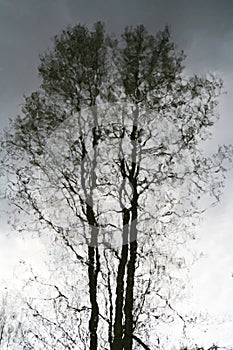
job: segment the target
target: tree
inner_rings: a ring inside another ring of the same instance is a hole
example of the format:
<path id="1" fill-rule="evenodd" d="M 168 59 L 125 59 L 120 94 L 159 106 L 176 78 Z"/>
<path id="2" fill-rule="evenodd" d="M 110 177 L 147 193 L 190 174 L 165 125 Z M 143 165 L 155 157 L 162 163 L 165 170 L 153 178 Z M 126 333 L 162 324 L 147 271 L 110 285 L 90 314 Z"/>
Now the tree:
<path id="1" fill-rule="evenodd" d="M 20 296 L 15 293 L 11 293 L 11 294 L 7 292 L 7 288 L 2 286 L 0 303 L 0 346 L 2 350 L 7 350 L 12 349 L 16 346 L 20 345 L 19 340 L 23 339 L 23 330 L 21 326 L 21 313 L 20 307 L 16 310 L 13 306 L 15 302 L 15 300 L 19 300 Z M 13 302 L 14 299 L 14 303 Z"/>
<path id="2" fill-rule="evenodd" d="M 230 348 L 218 346 L 214 344 L 212 346 L 207 349 L 206 350 L 216 350 L 220 349 L 231 350 Z M 205 350 L 203 347 L 199 347 L 196 345 L 195 347 L 191 349 L 190 347 L 190 350 Z M 189 348 L 185 347 L 183 347 L 179 350 L 189 350 Z"/>
<path id="3" fill-rule="evenodd" d="M 188 318 L 176 310 L 173 304 L 182 291 L 178 270 L 185 268 L 185 244 L 193 233 L 191 227 L 204 209 L 199 206 L 204 195 L 210 195 L 218 202 L 226 169 L 225 162 L 231 158 L 231 147 L 221 146 L 211 158 L 200 147 L 211 134 L 211 128 L 216 121 L 215 110 L 223 83 L 213 76 L 205 77 L 184 77 L 183 72 L 184 53 L 177 51 L 171 40 L 168 28 L 154 36 L 149 34 L 143 26 L 127 27 L 119 41 L 105 34 L 103 23 L 97 22 L 92 32 L 82 24 L 67 29 L 54 39 L 54 47 L 41 56 L 39 71 L 42 82 L 40 89 L 26 97 L 21 116 L 12 121 L 11 127 L 4 135 L 4 163 L 10 177 L 8 195 L 20 213 L 21 226 L 17 225 L 18 229 L 39 232 L 50 241 L 54 258 L 51 280 L 46 282 L 39 275 L 30 280 L 41 287 L 45 294 L 43 301 L 29 300 L 27 320 L 38 320 L 33 324 L 25 323 L 25 329 L 31 348 L 44 349 L 100 349 L 122 350 L 163 348 L 156 327 L 161 322 L 171 322 L 177 317 L 185 328 Z"/>

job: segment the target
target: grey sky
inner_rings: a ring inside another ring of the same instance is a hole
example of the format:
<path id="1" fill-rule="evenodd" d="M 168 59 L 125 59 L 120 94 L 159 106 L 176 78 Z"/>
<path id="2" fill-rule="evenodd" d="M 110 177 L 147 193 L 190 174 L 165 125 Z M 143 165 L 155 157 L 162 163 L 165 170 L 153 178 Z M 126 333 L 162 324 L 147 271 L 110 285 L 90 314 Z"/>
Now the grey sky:
<path id="1" fill-rule="evenodd" d="M 202 73 L 215 72 L 223 77 L 228 94 L 222 98 L 220 108 L 221 120 L 215 129 L 215 144 L 223 142 L 233 142 L 233 118 L 232 114 L 233 106 L 233 0 L 227 0 L 141 0 L 49 0 L 0 0 L 0 115 L 1 125 L 6 125 L 9 117 L 14 117 L 20 110 L 20 105 L 23 101 L 23 93 L 28 94 L 39 87 L 39 81 L 37 77 L 38 55 L 51 45 L 51 38 L 67 26 L 79 23 L 91 25 L 98 20 L 104 20 L 108 32 L 121 33 L 126 25 L 144 24 L 153 35 L 167 24 L 171 27 L 173 37 L 179 48 L 184 50 L 187 55 L 186 64 L 188 72 Z M 199 269 L 205 268 L 206 273 L 197 281 L 196 288 L 206 288 L 202 298 L 203 303 L 212 298 L 217 298 L 217 293 L 222 297 L 216 301 L 224 306 L 226 298 L 232 299 L 233 281 L 230 276 L 230 268 L 233 273 L 233 222 L 232 217 L 233 207 L 232 200 L 233 192 L 232 171 L 228 176 L 227 187 L 221 205 L 209 214 L 207 223 L 202 229 L 203 233 L 201 243 L 202 248 L 209 254 L 209 259 L 199 263 Z M 212 294 L 205 284 L 206 279 L 213 290 Z M 218 293 L 216 283 L 223 289 Z M 214 267 L 216 272 L 215 276 L 211 277 Z M 233 317 L 233 303 L 230 308 Z M 196 279 L 199 272 L 195 272 Z"/>

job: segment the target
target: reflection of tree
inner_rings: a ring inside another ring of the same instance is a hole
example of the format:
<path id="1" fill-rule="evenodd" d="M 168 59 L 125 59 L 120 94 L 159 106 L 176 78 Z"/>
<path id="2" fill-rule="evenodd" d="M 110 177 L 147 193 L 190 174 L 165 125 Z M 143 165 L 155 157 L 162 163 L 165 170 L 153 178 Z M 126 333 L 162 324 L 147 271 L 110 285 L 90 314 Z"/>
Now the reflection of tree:
<path id="1" fill-rule="evenodd" d="M 18 346 L 18 340 L 23 338 L 23 330 L 21 322 L 21 314 L 19 308 L 16 313 L 16 310 L 13 305 L 13 302 L 16 298 L 19 302 L 19 295 L 14 294 L 10 295 L 6 292 L 6 288 L 2 288 L 1 292 L 0 307 L 0 349 L 7 350 L 14 349 L 14 345 Z"/>
<path id="2" fill-rule="evenodd" d="M 219 349 L 232 350 L 228 347 L 224 347 L 218 346 L 213 344 L 213 345 L 207 348 L 206 349 L 207 350 L 217 350 Z M 183 347 L 179 350 L 205 350 L 205 349 L 204 347 L 200 347 L 196 346 L 193 348 Z"/>
<path id="3" fill-rule="evenodd" d="M 42 55 L 39 70 L 42 81 L 41 89 L 25 99 L 23 114 L 12 123 L 12 129 L 6 133 L 5 164 L 16 177 L 9 185 L 11 198 L 18 208 L 22 207 L 33 214 L 27 224 L 27 229 L 45 233 L 53 239 L 55 266 L 50 282 L 44 282 L 37 276 L 33 280 L 40 288 L 45 297 L 39 303 L 34 300 L 28 301 L 28 321 L 25 325 L 28 348 L 47 349 L 93 349 L 130 350 L 138 348 L 153 349 L 162 346 L 157 333 L 157 325 L 161 322 L 173 322 L 177 317 L 185 327 L 187 317 L 174 309 L 173 303 L 182 290 L 178 272 L 186 265 L 182 250 L 190 234 L 190 227 L 201 212 L 198 200 L 208 193 L 218 201 L 225 171 L 224 162 L 230 155 L 230 149 L 223 145 L 213 157 L 206 157 L 199 146 L 210 134 L 210 128 L 215 122 L 214 108 L 221 89 L 221 82 L 213 77 L 206 78 L 198 77 L 185 78 L 182 74 L 183 54 L 176 51 L 167 28 L 155 37 L 148 34 L 143 26 L 126 28 L 120 42 L 106 36 L 102 23 L 97 23 L 92 32 L 80 25 L 68 29 L 54 39 L 54 49 Z"/>

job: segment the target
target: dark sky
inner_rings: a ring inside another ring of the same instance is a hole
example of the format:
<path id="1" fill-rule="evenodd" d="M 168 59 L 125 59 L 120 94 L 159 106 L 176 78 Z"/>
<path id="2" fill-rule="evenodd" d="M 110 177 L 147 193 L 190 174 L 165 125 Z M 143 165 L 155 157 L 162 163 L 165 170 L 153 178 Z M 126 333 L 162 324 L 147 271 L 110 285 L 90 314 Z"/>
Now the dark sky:
<path id="1" fill-rule="evenodd" d="M 215 128 L 214 139 L 214 145 L 222 142 L 233 143 L 233 11 L 233 0 L 114 0 L 0 0 L 0 114 L 1 126 L 6 125 L 9 117 L 14 117 L 20 110 L 20 105 L 23 101 L 23 94 L 28 94 L 39 87 L 40 82 L 37 77 L 38 55 L 51 45 L 51 38 L 67 26 L 79 23 L 91 26 L 100 19 L 106 23 L 106 28 L 109 33 L 121 33 L 126 25 L 144 24 L 151 33 L 155 34 L 167 24 L 171 27 L 173 37 L 179 48 L 184 50 L 187 55 L 186 64 L 187 72 L 203 73 L 214 72 L 220 75 L 225 81 L 225 89 L 229 92 L 221 100 L 219 111 L 222 118 Z M 202 229 L 202 239 L 200 243 L 206 252 L 208 258 L 199 264 L 194 272 L 196 280 L 196 294 L 201 298 L 200 305 L 209 304 L 210 308 L 225 312 L 233 312 L 233 302 L 229 303 L 232 299 L 233 289 L 233 280 L 231 276 L 233 269 L 233 220 L 232 216 L 233 208 L 233 184 L 231 171 L 228 177 L 227 187 L 218 211 L 210 212 L 205 225 Z M 6 250 L 3 243 L 0 252 Z M 200 290 L 204 291 L 200 297 Z"/>

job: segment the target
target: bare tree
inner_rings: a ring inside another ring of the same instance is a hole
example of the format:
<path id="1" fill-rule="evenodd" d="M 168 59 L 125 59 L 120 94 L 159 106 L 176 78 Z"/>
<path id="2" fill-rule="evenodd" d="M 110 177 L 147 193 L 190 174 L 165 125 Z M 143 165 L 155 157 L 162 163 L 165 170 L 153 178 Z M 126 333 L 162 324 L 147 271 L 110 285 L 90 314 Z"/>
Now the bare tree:
<path id="1" fill-rule="evenodd" d="M 19 300 L 20 298 L 18 294 L 13 292 L 9 293 L 6 287 L 1 286 L 0 310 L 0 347 L 2 350 L 19 349 L 23 349 L 22 343 L 23 337 L 23 329 L 21 319 L 22 314 L 21 311 L 21 307 L 22 305 Z M 17 304 L 18 308 L 15 307 Z"/>
<path id="2" fill-rule="evenodd" d="M 214 344 L 213 345 L 207 348 L 206 349 L 207 350 L 216 350 L 221 349 L 230 350 L 233 348 L 219 346 Z M 205 350 L 205 349 L 204 347 L 200 347 L 196 345 L 195 347 L 190 348 L 186 347 L 182 347 L 180 350 Z"/>
<path id="3" fill-rule="evenodd" d="M 192 226 L 204 210 L 200 200 L 211 195 L 214 201 L 219 201 L 226 168 L 225 162 L 231 158 L 231 147 L 221 146 L 212 157 L 206 156 L 201 147 L 211 134 L 211 128 L 216 120 L 215 109 L 223 83 L 213 76 L 205 77 L 184 77 L 183 72 L 184 52 L 178 52 L 171 40 L 168 28 L 154 36 L 149 34 L 143 26 L 126 28 L 120 41 L 105 35 L 104 25 L 98 22 L 92 31 L 81 25 L 66 29 L 54 39 L 54 47 L 41 56 L 39 71 L 42 81 L 41 88 L 26 98 L 22 112 L 12 123 L 11 129 L 6 132 L 4 141 L 5 151 L 4 162 L 10 176 L 8 195 L 19 210 L 25 212 L 20 217 L 23 223 L 18 229 L 38 232 L 52 241 L 54 260 L 51 281 L 44 282 L 37 276 L 32 280 L 44 290 L 45 295 L 40 301 L 32 300 L 28 301 L 28 313 L 38 321 L 26 327 L 32 348 L 43 349 L 109 349 L 113 350 L 154 349 L 163 347 L 156 328 L 161 321 L 171 323 L 178 318 L 185 329 L 187 317 L 176 310 L 173 303 L 182 291 L 178 270 L 185 268 L 185 244 L 192 235 Z"/>

